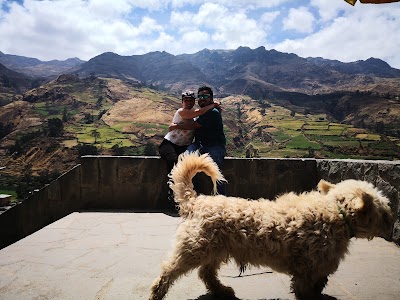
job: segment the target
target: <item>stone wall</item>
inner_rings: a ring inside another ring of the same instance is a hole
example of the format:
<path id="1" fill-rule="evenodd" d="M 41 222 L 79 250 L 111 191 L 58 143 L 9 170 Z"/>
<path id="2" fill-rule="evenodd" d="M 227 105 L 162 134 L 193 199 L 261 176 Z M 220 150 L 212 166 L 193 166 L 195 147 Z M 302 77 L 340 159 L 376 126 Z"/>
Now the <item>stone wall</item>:
<path id="1" fill-rule="evenodd" d="M 385 196 L 389 198 L 392 210 L 395 216 L 396 221 L 394 225 L 393 235 L 393 239 L 396 243 L 400 244 L 400 208 L 399 204 L 400 196 L 400 161 L 395 162 L 385 161 L 346 160 L 316 160 L 317 166 L 317 178 L 324 179 L 336 183 L 346 179 L 351 179 L 364 180 L 370 182 L 384 193 Z"/>
<path id="2" fill-rule="evenodd" d="M 158 211 L 168 208 L 167 193 L 167 174 L 165 162 L 157 157 L 86 156 L 82 158 L 82 163 L 24 201 L 0 215 L 0 249 L 75 211 L 86 210 L 125 210 Z M 397 220 L 392 238 L 398 243 L 400 239 L 399 204 L 400 178 L 400 162 L 341 160 L 320 160 L 310 159 L 226 158 L 223 173 L 228 181 L 227 194 L 252 199 L 264 198 L 271 199 L 280 194 L 290 191 L 300 192 L 314 189 L 321 178 L 336 183 L 345 179 L 358 179 L 370 181 L 384 192 L 390 199 L 392 208 Z M 203 174 L 199 174 L 193 181 L 203 188 L 197 191 L 201 193 L 211 194 L 211 181 Z"/>

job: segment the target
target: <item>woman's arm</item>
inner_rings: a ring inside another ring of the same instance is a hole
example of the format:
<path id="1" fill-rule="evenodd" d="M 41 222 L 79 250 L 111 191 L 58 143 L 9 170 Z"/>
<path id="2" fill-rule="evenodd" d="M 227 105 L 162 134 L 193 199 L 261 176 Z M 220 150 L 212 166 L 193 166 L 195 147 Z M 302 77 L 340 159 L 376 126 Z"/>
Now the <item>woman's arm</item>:
<path id="1" fill-rule="evenodd" d="M 217 103 L 213 103 L 201 108 L 193 110 L 186 109 L 182 109 L 179 111 L 178 112 L 180 116 L 184 119 L 191 119 L 198 116 L 203 115 L 203 114 L 211 109 L 216 108 L 220 108 L 219 104 Z"/>
<path id="2" fill-rule="evenodd" d="M 185 130 L 194 130 L 200 127 L 201 127 L 201 125 L 195 122 L 189 122 L 191 123 L 177 124 L 173 123 L 169 125 L 169 131 L 176 130 L 174 129 Z"/>

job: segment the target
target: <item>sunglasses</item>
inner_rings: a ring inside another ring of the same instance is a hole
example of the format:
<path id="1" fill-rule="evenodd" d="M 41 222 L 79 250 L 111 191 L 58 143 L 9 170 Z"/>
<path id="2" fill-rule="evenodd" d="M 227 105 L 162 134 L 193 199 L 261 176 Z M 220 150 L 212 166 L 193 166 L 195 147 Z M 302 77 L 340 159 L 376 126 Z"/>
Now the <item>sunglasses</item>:
<path id="1" fill-rule="evenodd" d="M 211 95 L 207 94 L 200 94 L 199 96 L 198 94 L 198 99 L 206 99 L 211 98 Z"/>

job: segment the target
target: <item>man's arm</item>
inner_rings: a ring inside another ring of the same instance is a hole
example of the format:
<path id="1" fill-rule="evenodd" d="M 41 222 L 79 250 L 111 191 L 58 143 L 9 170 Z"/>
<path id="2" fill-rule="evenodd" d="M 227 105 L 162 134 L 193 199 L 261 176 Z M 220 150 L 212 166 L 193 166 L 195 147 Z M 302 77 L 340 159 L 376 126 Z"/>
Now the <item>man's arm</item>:
<path id="1" fill-rule="evenodd" d="M 178 111 L 179 115 L 184 119 L 191 119 L 198 116 L 202 115 L 209 110 L 214 108 L 221 109 L 220 105 L 217 103 L 212 103 L 207 106 L 193 110 L 185 109 Z"/>

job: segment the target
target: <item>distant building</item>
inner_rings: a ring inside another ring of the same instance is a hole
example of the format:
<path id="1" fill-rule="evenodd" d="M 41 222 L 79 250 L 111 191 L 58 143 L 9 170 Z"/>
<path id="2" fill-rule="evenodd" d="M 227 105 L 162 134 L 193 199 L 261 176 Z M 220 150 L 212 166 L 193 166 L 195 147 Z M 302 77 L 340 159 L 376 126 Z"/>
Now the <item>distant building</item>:
<path id="1" fill-rule="evenodd" d="M 0 206 L 5 206 L 10 204 L 11 199 L 12 195 L 4 194 L 0 194 Z"/>

